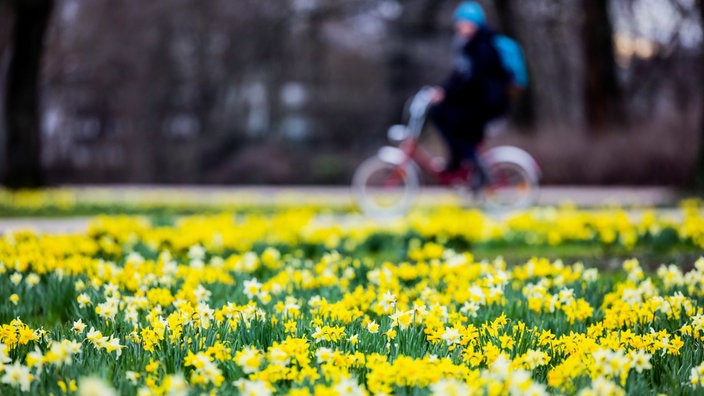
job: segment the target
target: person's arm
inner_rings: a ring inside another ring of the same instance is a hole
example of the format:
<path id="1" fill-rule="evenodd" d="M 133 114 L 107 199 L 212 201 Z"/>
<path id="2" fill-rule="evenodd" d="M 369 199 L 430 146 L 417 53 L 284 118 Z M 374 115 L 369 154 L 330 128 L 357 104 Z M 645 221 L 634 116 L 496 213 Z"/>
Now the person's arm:
<path id="1" fill-rule="evenodd" d="M 464 72 L 465 73 L 455 70 L 445 81 L 442 85 L 444 96 L 444 100 L 450 99 L 451 100 L 461 96 L 462 92 L 466 89 L 466 86 L 473 76 L 471 70 Z"/>
<path id="2" fill-rule="evenodd" d="M 431 99 L 431 104 L 437 104 L 442 102 L 449 98 L 451 100 L 459 95 L 461 88 L 464 79 L 455 72 L 453 72 L 445 81 L 442 85 L 437 86 L 433 87 L 433 91 Z"/>
<path id="3" fill-rule="evenodd" d="M 467 85 L 472 79 L 474 72 L 474 61 L 471 52 L 471 41 L 465 43 L 461 49 L 461 54 L 456 54 L 455 62 L 452 73 L 448 77 L 443 84 L 443 88 L 445 92 L 445 96 L 451 100 L 458 98 L 467 90 Z"/>

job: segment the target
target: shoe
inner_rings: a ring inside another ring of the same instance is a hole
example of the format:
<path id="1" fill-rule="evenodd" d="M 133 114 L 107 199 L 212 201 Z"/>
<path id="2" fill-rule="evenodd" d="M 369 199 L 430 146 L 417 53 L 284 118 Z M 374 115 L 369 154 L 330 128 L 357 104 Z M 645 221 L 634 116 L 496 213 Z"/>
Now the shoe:
<path id="1" fill-rule="evenodd" d="M 441 184 L 452 184 L 455 178 L 457 177 L 456 172 L 445 170 L 443 170 L 438 173 L 438 180 L 439 180 Z"/>

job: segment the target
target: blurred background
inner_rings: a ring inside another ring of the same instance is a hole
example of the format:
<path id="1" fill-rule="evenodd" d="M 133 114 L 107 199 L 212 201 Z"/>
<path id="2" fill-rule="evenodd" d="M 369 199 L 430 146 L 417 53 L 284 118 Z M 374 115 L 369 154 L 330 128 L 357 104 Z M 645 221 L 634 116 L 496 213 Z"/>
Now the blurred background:
<path id="1" fill-rule="evenodd" d="M 69 183 L 347 184 L 356 165 L 386 143 L 386 128 L 400 121 L 405 100 L 423 85 L 441 83 L 451 67 L 452 14 L 457 0 L 0 0 L 0 135 L 0 170 L 8 187 Z M 493 27 L 517 39 L 524 47 L 530 73 L 530 88 L 519 100 L 501 134 L 488 140 L 490 145 L 511 143 L 527 149 L 543 167 L 545 184 L 605 184 L 690 186 L 704 171 L 700 153 L 704 135 L 704 0 L 496 0 L 481 2 Z M 427 131 L 424 144 L 441 155 L 443 149 L 434 133 Z"/>

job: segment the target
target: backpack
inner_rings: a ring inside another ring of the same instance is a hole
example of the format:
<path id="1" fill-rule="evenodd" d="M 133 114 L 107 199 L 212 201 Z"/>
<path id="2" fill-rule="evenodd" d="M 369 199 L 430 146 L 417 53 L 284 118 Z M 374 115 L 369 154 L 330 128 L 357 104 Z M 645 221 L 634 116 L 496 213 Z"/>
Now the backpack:
<path id="1" fill-rule="evenodd" d="M 497 34 L 494 38 L 494 45 L 498 53 L 505 70 L 509 72 L 513 78 L 512 82 L 514 87 L 522 89 L 526 88 L 528 84 L 528 74 L 524 54 L 519 43 L 505 35 Z"/>

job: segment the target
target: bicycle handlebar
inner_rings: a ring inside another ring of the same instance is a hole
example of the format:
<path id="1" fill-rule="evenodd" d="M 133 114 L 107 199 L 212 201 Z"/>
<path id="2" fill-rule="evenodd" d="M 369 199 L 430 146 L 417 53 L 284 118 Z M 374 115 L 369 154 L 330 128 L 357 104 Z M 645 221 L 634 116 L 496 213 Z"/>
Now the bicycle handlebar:
<path id="1" fill-rule="evenodd" d="M 433 88 L 428 86 L 424 86 L 413 96 L 408 107 L 409 116 L 408 125 L 408 130 L 416 139 L 420 134 L 424 126 L 426 116 L 432 102 L 433 92 Z"/>

